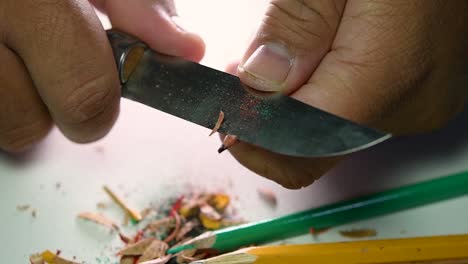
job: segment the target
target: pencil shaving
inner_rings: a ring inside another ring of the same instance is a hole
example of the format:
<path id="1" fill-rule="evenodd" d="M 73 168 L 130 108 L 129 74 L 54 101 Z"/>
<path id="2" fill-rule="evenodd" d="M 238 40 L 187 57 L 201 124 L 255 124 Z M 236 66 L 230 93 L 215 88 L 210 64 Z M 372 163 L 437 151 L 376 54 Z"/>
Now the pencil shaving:
<path id="1" fill-rule="evenodd" d="M 109 228 L 113 230 L 118 230 L 119 228 L 117 224 L 115 224 L 115 222 L 101 214 L 94 213 L 88 212 L 83 212 L 79 214 L 78 213 L 78 218 L 80 218 L 84 220 L 92 221 L 93 222 Z"/>
<path id="2" fill-rule="evenodd" d="M 155 239 L 150 237 L 149 237 L 132 244 L 129 244 L 118 253 L 119 254 L 123 256 L 138 256 L 142 255 Z"/>
<path id="3" fill-rule="evenodd" d="M 363 228 L 365 229 L 355 229 L 351 230 L 339 231 L 340 235 L 350 238 L 360 238 L 373 237 L 377 236 L 377 231 L 373 229 L 369 229 Z"/>
<path id="4" fill-rule="evenodd" d="M 200 225 L 199 221 L 195 220 L 192 220 L 185 223 L 177 234 L 176 236 L 176 240 L 179 241 L 186 237 L 186 235 L 190 232 L 196 227 Z"/>
<path id="5" fill-rule="evenodd" d="M 119 264 L 134 264 L 135 262 L 135 258 L 131 256 L 125 256 L 121 258 Z"/>
<path id="6" fill-rule="evenodd" d="M 172 211 L 175 221 L 175 226 L 173 232 L 168 236 L 164 239 L 164 242 L 168 243 L 172 241 L 176 236 L 179 231 L 180 227 L 181 221 L 179 214 L 175 211 Z"/>
<path id="7" fill-rule="evenodd" d="M 217 122 L 216 123 L 214 127 L 209 135 L 210 136 L 211 136 L 215 133 L 218 132 L 219 129 L 224 120 L 224 112 L 222 111 L 220 111 Z"/>
<path id="8" fill-rule="evenodd" d="M 165 228 L 174 227 L 175 225 L 175 219 L 171 217 L 164 217 L 166 218 L 156 220 L 149 223 L 144 229 L 145 230 L 152 231 L 154 232 L 160 230 L 161 228 Z"/>
<path id="9" fill-rule="evenodd" d="M 119 196 L 108 187 L 107 186 L 103 186 L 104 191 L 109 195 L 112 200 L 116 203 L 127 213 L 128 213 L 131 218 L 136 221 L 141 221 L 142 219 L 142 217 L 140 213 L 136 210 L 127 205 L 127 203 Z"/>
<path id="10" fill-rule="evenodd" d="M 45 251 L 40 254 L 40 255 L 44 262 L 48 264 L 80 264 L 77 262 L 71 261 L 61 257 L 54 253 L 48 250 Z"/>
<path id="11" fill-rule="evenodd" d="M 165 253 L 169 247 L 168 244 L 162 241 L 158 240 L 154 240 L 145 250 L 142 255 L 137 262 L 137 263 L 141 263 L 147 261 L 160 258 L 165 256 Z"/>
<path id="12" fill-rule="evenodd" d="M 42 254 L 32 254 L 31 256 L 30 254 L 29 260 L 31 264 L 44 264 L 45 262 L 41 255 Z"/>
<path id="13" fill-rule="evenodd" d="M 184 250 L 176 254 L 176 262 L 179 264 L 189 263 L 195 261 L 194 257 L 196 253 L 197 250 L 195 249 L 187 249 L 189 250 Z"/>
<path id="14" fill-rule="evenodd" d="M 265 188 L 259 188 L 258 187 L 257 192 L 262 199 L 263 200 L 268 203 L 271 207 L 276 207 L 277 205 L 277 199 L 276 195 L 271 189 Z"/>
<path id="15" fill-rule="evenodd" d="M 26 211 L 31 208 L 31 206 L 27 204 L 25 205 L 19 205 L 16 207 L 17 211 L 22 212 Z"/>
<path id="16" fill-rule="evenodd" d="M 220 193 L 217 193 L 210 198 L 212 199 L 209 199 L 208 204 L 209 204 L 215 208 L 218 212 L 223 212 L 229 204 L 230 203 L 230 199 L 228 195 Z"/>

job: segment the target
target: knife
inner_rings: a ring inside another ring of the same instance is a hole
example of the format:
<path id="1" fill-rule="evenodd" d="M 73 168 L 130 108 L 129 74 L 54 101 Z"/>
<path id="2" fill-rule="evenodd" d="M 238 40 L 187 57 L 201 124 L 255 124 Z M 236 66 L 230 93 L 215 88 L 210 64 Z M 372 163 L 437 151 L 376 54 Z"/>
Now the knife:
<path id="1" fill-rule="evenodd" d="M 238 77 L 177 57 L 165 55 L 152 50 L 143 42 L 130 35 L 115 29 L 107 30 L 107 35 L 113 50 L 122 87 L 122 97 L 129 99 L 210 129 L 216 125 L 220 111 L 224 112 L 224 121 L 219 129 L 220 133 L 234 135 L 240 140 L 273 152 L 296 157 L 326 157 L 346 154 L 367 148 L 390 138 L 390 134 L 357 124 L 306 104 L 280 93 L 259 93 L 242 84 Z"/>

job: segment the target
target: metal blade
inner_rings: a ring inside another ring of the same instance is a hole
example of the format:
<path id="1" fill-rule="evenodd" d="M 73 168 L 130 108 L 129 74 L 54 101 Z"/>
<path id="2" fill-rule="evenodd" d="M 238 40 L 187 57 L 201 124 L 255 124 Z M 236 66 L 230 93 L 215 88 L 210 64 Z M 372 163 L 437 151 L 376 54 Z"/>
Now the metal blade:
<path id="1" fill-rule="evenodd" d="M 242 84 L 238 77 L 179 58 L 165 55 L 146 49 L 142 54 L 122 88 L 122 96 L 210 129 L 215 126 L 220 111 L 225 112 L 225 118 L 218 132 L 235 135 L 241 140 L 274 152 L 292 156 L 309 157 L 320 157 L 340 155 L 366 148 L 389 138 L 390 134 L 362 126 L 318 109 L 281 94 L 256 94 Z M 116 57 L 118 62 L 122 62 L 122 57 Z"/>

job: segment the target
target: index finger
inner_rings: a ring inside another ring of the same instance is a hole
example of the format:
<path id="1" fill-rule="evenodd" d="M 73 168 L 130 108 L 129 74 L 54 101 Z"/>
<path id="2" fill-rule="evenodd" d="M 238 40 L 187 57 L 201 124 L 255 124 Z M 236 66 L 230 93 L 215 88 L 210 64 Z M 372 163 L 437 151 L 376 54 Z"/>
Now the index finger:
<path id="1" fill-rule="evenodd" d="M 86 1 L 62 0 L 26 0 L 22 1 L 6 0 L 6 16 L 2 19 L 5 26 L 6 44 L 18 54 L 24 61 L 41 97 L 59 128 L 71 139 L 78 142 L 86 142 L 95 140 L 103 136 L 107 133 L 117 117 L 120 98 L 120 86 L 116 68 L 111 49 L 104 31 L 90 4 Z"/>

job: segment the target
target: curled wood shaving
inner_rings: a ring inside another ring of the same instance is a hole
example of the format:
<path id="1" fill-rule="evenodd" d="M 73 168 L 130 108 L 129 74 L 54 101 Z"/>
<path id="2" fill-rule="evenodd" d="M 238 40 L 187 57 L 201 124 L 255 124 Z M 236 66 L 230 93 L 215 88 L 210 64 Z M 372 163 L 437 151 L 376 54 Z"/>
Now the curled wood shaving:
<path id="1" fill-rule="evenodd" d="M 277 198 L 275 193 L 271 190 L 267 188 L 259 188 L 258 187 L 257 192 L 262 199 L 270 205 L 270 206 L 275 207 L 277 206 Z"/>
<path id="2" fill-rule="evenodd" d="M 140 213 L 136 210 L 127 205 L 127 203 L 119 196 L 108 187 L 107 186 L 103 186 L 104 191 L 109 195 L 112 200 L 116 203 L 127 213 L 128 213 L 131 218 L 136 221 L 141 221 L 142 219 L 142 217 Z"/>
<path id="3" fill-rule="evenodd" d="M 150 237 L 141 240 L 135 243 L 131 244 L 128 245 L 121 250 L 117 253 L 123 256 L 138 256 L 142 255 L 155 239 L 155 238 Z"/>
<path id="4" fill-rule="evenodd" d="M 132 239 L 129 237 L 121 233 L 119 233 L 119 236 L 122 241 L 126 244 L 132 243 Z"/>
<path id="5" fill-rule="evenodd" d="M 32 254 L 31 256 L 30 254 L 29 260 L 31 264 L 44 264 L 45 262 L 41 255 L 42 254 Z"/>
<path id="6" fill-rule="evenodd" d="M 224 112 L 222 111 L 220 111 L 217 122 L 216 123 L 214 127 L 209 135 L 210 136 L 211 136 L 218 131 L 221 125 L 224 120 Z"/>
<path id="7" fill-rule="evenodd" d="M 154 240 L 146 249 L 142 255 L 139 259 L 137 263 L 141 263 L 147 261 L 160 258 L 164 256 L 166 252 L 169 247 L 168 244 L 162 241 L 158 240 Z"/>
<path id="8" fill-rule="evenodd" d="M 150 215 L 154 214 L 157 212 L 153 209 L 151 208 L 148 208 L 144 209 L 141 213 L 142 219 L 144 219 Z"/>
<path id="9" fill-rule="evenodd" d="M 159 219 L 152 222 L 147 225 L 144 229 L 146 231 L 153 231 L 153 232 L 157 231 L 162 228 L 167 228 L 174 227 L 175 225 L 175 219 L 171 217 L 167 217 L 165 218 Z"/>
<path id="10" fill-rule="evenodd" d="M 172 255 L 166 255 L 166 256 L 157 259 L 146 261 L 138 264 L 163 264 L 167 263 L 171 259 Z"/>
<path id="11" fill-rule="evenodd" d="M 200 225 L 199 220 L 198 222 L 195 218 L 194 220 L 189 221 L 183 225 L 179 232 L 178 233 L 176 237 L 176 240 L 179 241 L 185 238 L 186 235 L 196 227 Z"/>
<path id="12" fill-rule="evenodd" d="M 135 257 L 129 256 L 125 256 L 121 258 L 119 264 L 134 264 L 135 262 Z"/>
<path id="13" fill-rule="evenodd" d="M 217 221 L 221 221 L 222 217 L 213 207 L 207 204 L 205 204 L 200 207 L 200 214 L 201 214 L 207 217 L 212 220 Z"/>
<path id="14" fill-rule="evenodd" d="M 174 239 L 179 231 L 181 223 L 181 220 L 179 215 L 176 211 L 172 211 L 175 221 L 175 226 L 173 232 L 168 236 L 164 239 L 164 242 L 169 243 Z"/>
<path id="15" fill-rule="evenodd" d="M 88 212 L 83 212 L 79 214 L 78 213 L 78 218 L 80 218 L 86 220 L 91 221 L 98 224 L 105 226 L 114 230 L 119 230 L 119 228 L 113 221 L 101 214 L 99 214 Z"/>
<path id="16" fill-rule="evenodd" d="M 363 228 L 365 229 L 356 229 L 345 231 L 339 231 L 340 234 L 345 237 L 352 238 L 358 238 L 373 237 L 377 235 L 377 231 L 373 229 L 367 229 Z"/>

